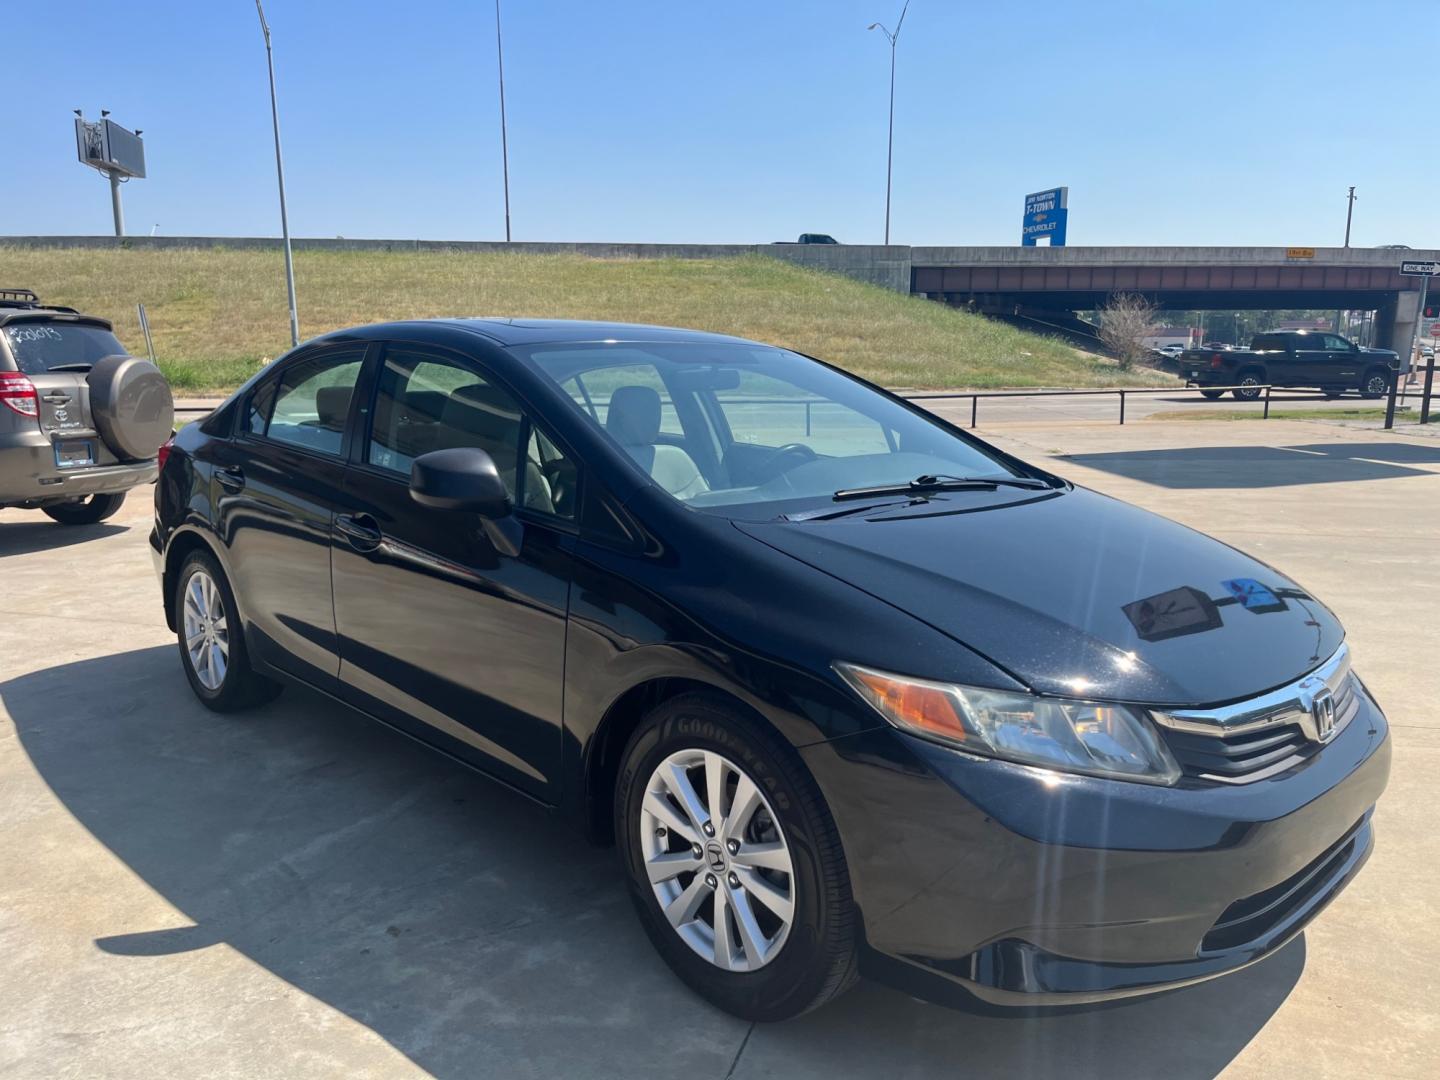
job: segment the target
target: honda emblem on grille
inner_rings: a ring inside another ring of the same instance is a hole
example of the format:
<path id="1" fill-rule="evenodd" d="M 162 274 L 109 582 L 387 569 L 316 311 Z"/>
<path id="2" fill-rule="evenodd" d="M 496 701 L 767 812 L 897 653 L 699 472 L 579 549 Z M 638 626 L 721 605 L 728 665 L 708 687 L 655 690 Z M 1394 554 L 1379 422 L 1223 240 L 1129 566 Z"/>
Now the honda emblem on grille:
<path id="1" fill-rule="evenodd" d="M 1330 690 L 1322 689 L 1314 697 L 1311 708 L 1317 739 L 1321 742 L 1326 742 L 1334 735 L 1336 722 L 1336 702 Z"/>

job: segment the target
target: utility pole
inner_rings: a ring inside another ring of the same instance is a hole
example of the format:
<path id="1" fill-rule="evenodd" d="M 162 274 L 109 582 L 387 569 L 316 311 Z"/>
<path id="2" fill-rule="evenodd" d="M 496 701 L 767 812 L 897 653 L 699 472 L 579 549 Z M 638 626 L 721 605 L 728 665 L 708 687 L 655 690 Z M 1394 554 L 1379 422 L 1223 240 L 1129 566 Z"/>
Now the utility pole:
<path id="1" fill-rule="evenodd" d="M 294 278 L 292 249 L 288 224 L 276 87 L 271 36 L 260 0 L 255 0 L 266 48 L 272 111 L 272 116 L 282 229 L 292 347 L 298 346 L 300 340 Z"/>
<path id="2" fill-rule="evenodd" d="M 497 54 L 499 82 L 499 101 L 502 137 L 502 161 L 504 196 L 505 226 L 505 238 L 507 243 L 511 242 L 511 225 L 508 174 L 508 139 L 506 119 L 503 66 L 503 53 L 501 29 L 500 0 L 495 0 Z"/>
<path id="3" fill-rule="evenodd" d="M 887 175 L 884 244 L 888 246 L 890 242 L 891 199 L 893 163 L 894 91 L 895 85 L 896 55 L 896 47 L 905 16 L 908 11 L 909 0 L 905 0 L 895 31 L 891 32 L 881 23 L 873 23 L 866 29 L 873 30 L 879 29 L 890 42 L 891 52 L 889 101 L 889 117 L 887 141 Z"/>
<path id="4" fill-rule="evenodd" d="M 1355 194 L 1355 186 L 1349 186 L 1347 198 L 1347 214 L 1345 232 L 1344 247 L 1348 249 L 1350 245 L 1351 225 L 1353 213 L 1353 205 L 1357 198 Z"/>

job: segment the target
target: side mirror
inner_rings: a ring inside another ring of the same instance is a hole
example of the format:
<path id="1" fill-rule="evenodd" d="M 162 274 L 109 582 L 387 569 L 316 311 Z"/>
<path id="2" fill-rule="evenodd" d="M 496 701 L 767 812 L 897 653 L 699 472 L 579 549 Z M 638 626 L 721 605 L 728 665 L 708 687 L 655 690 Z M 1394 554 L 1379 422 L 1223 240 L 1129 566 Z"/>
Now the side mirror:
<path id="1" fill-rule="evenodd" d="M 421 505 L 434 509 L 479 515 L 482 530 L 495 548 L 502 554 L 514 557 L 520 553 L 523 536 L 522 526 L 514 516 L 509 494 L 493 460 L 486 451 L 476 448 L 452 448 L 423 454 L 412 461 L 409 489 L 412 499 Z"/>
<path id="2" fill-rule="evenodd" d="M 419 504 L 435 509 L 474 513 L 487 518 L 507 517 L 512 512 L 508 492 L 493 460 L 486 451 L 476 448 L 454 448 L 429 452 L 418 457 L 412 463 L 409 487 L 412 498 Z"/>

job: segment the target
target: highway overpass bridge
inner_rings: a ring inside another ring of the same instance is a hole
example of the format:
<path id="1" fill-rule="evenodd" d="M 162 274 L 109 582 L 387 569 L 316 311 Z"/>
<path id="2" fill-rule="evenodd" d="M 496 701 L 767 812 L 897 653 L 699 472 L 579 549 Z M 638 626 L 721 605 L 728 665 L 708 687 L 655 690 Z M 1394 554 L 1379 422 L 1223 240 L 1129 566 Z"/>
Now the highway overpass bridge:
<path id="1" fill-rule="evenodd" d="M 1032 317 L 1096 309 L 1116 292 L 1141 293 L 1168 310 L 1315 308 L 1375 312 L 1375 344 L 1404 350 L 1416 323 L 1421 279 L 1399 275 L 1401 260 L 1440 260 L 1440 250 L 1399 250 L 1368 248 L 1182 247 L 981 247 L 761 244 L 740 245 L 454 241 L 298 238 L 293 243 L 297 250 L 473 251 L 587 255 L 598 258 L 718 258 L 760 254 L 997 315 L 1028 314 Z M 21 247 L 146 248 L 215 247 L 279 249 L 276 237 L 0 237 L 0 244 Z"/>
<path id="2" fill-rule="evenodd" d="M 1399 274 L 1400 261 L 1440 259 L 1440 252 L 1365 248 L 1294 249 L 1247 247 L 911 247 L 910 291 L 951 304 L 1000 315 L 1062 313 L 1099 308 L 1115 293 L 1137 293 L 1167 310 L 1264 309 L 1311 308 L 1375 312 L 1376 345 L 1404 350 L 1414 329 L 1422 279 Z"/>

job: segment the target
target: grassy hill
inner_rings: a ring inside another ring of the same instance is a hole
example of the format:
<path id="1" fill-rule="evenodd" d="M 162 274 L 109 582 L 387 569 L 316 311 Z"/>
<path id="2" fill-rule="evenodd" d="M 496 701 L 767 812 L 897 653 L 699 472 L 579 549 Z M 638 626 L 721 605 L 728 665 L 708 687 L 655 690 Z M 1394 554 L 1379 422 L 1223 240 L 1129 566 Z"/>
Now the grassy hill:
<path id="1" fill-rule="evenodd" d="M 1080 352 L 1060 340 L 1036 336 L 939 304 L 758 256 L 710 260 L 600 260 L 583 256 L 453 252 L 308 252 L 295 254 L 298 305 L 304 338 L 345 326 L 393 319 L 453 315 L 491 315 L 601 319 L 677 325 L 735 334 L 806 351 L 891 387 L 1103 386 L 1172 381 L 1154 372 L 1122 372 L 1108 359 Z M 32 249 L 0 245 L 0 284 L 34 288 L 42 298 L 110 318 L 132 352 L 144 352 L 134 305 L 145 303 L 160 364 L 177 388 L 191 392 L 231 389 L 289 343 L 283 265 L 279 252 L 208 249 L 118 250 Z"/>

